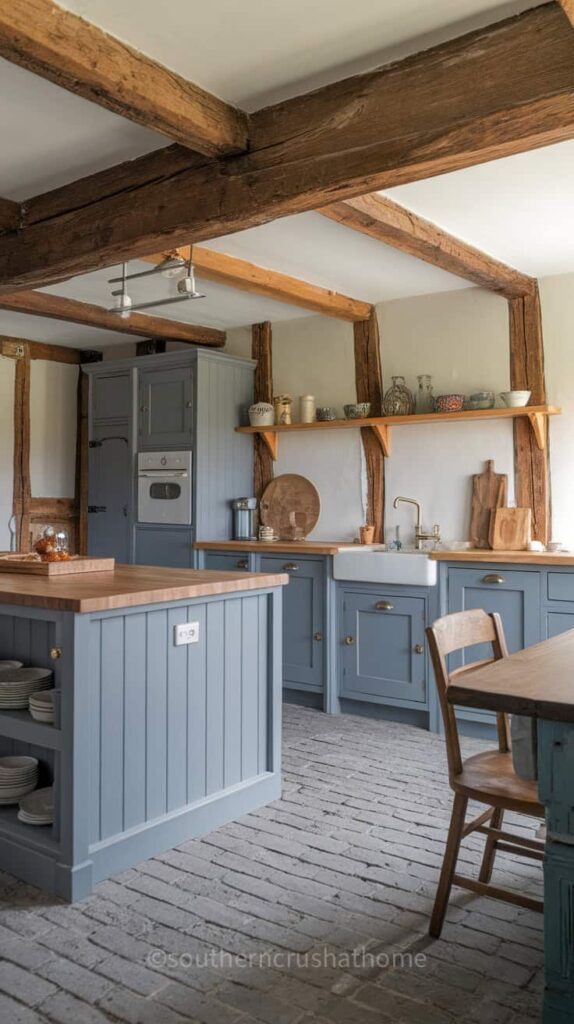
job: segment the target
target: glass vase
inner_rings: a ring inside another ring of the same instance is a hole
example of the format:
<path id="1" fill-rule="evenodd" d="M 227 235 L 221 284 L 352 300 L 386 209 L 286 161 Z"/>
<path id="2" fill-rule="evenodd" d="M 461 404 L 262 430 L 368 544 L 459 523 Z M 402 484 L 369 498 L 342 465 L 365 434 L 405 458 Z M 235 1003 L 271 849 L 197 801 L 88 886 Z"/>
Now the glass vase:
<path id="1" fill-rule="evenodd" d="M 383 414 L 386 416 L 394 416 L 409 415 L 413 413 L 414 409 L 414 398 L 412 393 L 406 385 L 404 376 L 392 376 L 392 384 L 385 394 L 383 401 Z"/>
<path id="2" fill-rule="evenodd" d="M 434 413 L 434 400 L 432 380 L 432 376 L 427 374 L 417 375 L 418 386 L 416 398 L 416 414 Z"/>

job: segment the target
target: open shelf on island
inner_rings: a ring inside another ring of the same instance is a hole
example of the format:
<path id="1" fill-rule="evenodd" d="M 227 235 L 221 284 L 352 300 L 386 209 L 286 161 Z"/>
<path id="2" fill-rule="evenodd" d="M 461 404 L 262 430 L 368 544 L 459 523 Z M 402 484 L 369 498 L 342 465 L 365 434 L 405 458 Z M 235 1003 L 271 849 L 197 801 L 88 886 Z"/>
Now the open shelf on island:
<path id="1" fill-rule="evenodd" d="M 244 426 L 235 428 L 237 432 L 244 433 L 259 434 L 265 442 L 274 460 L 278 457 L 278 434 L 302 431 L 370 428 L 377 438 L 385 456 L 391 455 L 391 427 L 440 422 L 457 422 L 471 420 L 528 418 L 538 446 L 542 451 L 546 446 L 546 421 L 548 416 L 561 414 L 561 408 L 547 405 L 512 408 L 496 408 L 484 410 L 472 410 L 459 412 L 418 414 L 400 416 L 372 417 L 361 419 L 349 419 L 275 425 L 271 426 Z"/>
<path id="2" fill-rule="evenodd" d="M 0 736 L 21 741 L 30 744 L 53 750 L 62 750 L 62 732 L 52 724 L 39 722 L 33 719 L 27 709 L 17 710 L 0 709 Z"/>

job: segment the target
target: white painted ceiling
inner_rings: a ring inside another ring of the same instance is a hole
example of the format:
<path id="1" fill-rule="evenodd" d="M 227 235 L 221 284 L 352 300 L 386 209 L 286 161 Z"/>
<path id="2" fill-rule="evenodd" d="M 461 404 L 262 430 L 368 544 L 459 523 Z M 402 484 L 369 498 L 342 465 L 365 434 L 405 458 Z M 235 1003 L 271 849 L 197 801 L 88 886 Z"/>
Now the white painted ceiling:
<path id="1" fill-rule="evenodd" d="M 313 0 L 290 0 L 289 5 L 275 0 L 213 0 L 208 6 L 173 0 L 161 6 L 154 0 L 67 0 L 68 7 L 229 101 L 250 109 L 374 66 L 531 6 L 536 2 L 500 3 L 495 0 L 387 0 Z M 521 270 L 538 276 L 574 271 L 574 211 L 571 196 L 574 173 L 574 141 L 390 190 L 387 195 Z M 22 199 L 165 145 L 166 139 L 118 117 L 0 59 L 0 138 L 0 196 Z M 311 212 L 209 242 L 208 246 L 370 302 L 467 287 L 467 283 L 334 223 Z M 154 314 L 224 328 L 260 321 L 290 319 L 308 315 L 304 310 L 202 281 L 205 300 L 155 309 Z M 0 333 L 86 347 L 122 344 L 128 336 L 0 311 Z M 107 270 L 54 286 L 48 290 L 107 307 L 110 302 Z M 133 288 L 134 298 L 166 293 L 167 283 L 157 277 Z"/>

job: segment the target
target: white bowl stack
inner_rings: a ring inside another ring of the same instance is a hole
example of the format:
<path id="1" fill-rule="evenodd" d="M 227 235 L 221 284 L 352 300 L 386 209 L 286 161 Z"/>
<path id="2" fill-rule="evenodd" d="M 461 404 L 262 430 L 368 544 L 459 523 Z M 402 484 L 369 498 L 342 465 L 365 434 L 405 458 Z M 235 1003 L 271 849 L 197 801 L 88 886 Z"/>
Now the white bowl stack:
<path id="1" fill-rule="evenodd" d="M 5 756 L 0 758 L 0 805 L 9 805 L 19 803 L 20 798 L 32 792 L 36 787 L 38 779 L 38 759 L 28 756 Z"/>
<path id="2" fill-rule="evenodd" d="M 21 800 L 17 817 L 22 822 L 31 825 L 52 825 L 54 817 L 54 804 L 53 787 L 49 786 L 35 791 Z"/>
<path id="3" fill-rule="evenodd" d="M 29 710 L 32 718 L 39 722 L 48 723 L 54 723 L 53 689 L 35 692 L 29 696 Z"/>
<path id="4" fill-rule="evenodd" d="M 29 697 L 38 691 L 51 689 L 53 673 L 49 669 L 30 667 L 26 668 L 20 667 L 18 668 L 6 668 L 0 669 L 0 709 L 20 709 L 29 707 Z"/>

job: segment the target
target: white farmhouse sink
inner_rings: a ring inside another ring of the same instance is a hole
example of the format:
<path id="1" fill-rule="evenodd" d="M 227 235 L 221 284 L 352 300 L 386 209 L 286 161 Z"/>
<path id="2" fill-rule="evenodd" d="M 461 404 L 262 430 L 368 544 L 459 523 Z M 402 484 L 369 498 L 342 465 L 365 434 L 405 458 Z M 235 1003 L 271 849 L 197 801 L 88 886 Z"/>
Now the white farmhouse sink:
<path id="1" fill-rule="evenodd" d="M 406 551 L 388 551 L 372 546 L 355 546 L 341 549 L 334 556 L 333 563 L 335 579 L 351 581 L 374 582 L 391 584 L 433 586 L 437 580 L 437 563 L 429 559 L 426 552 Z"/>

